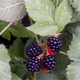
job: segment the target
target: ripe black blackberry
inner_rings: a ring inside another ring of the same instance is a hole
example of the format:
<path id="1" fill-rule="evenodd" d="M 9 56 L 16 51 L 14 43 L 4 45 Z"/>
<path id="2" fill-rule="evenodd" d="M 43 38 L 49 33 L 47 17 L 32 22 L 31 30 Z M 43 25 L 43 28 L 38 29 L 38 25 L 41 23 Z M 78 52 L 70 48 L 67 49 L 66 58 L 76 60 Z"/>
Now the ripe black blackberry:
<path id="1" fill-rule="evenodd" d="M 28 47 L 27 45 L 26 51 L 26 55 L 30 56 L 28 57 L 33 57 L 34 55 L 34 57 L 39 55 L 40 53 L 41 55 L 42 50 L 43 49 L 36 44 L 38 43 L 33 42 L 35 43 L 31 43 Z"/>
<path id="2" fill-rule="evenodd" d="M 39 71 L 40 63 L 40 59 L 39 59 L 35 57 L 31 57 L 27 62 L 27 64 L 26 68 L 31 72 L 35 72 Z"/>
<path id="3" fill-rule="evenodd" d="M 49 56 L 44 57 L 43 62 L 43 67 L 47 69 L 48 70 L 54 69 L 56 67 L 56 63 L 55 59 L 53 55 L 47 55 Z"/>
<path id="4" fill-rule="evenodd" d="M 47 41 L 47 44 L 51 49 L 54 53 L 58 53 L 62 48 L 62 41 L 59 39 L 55 37 L 49 37 Z"/>

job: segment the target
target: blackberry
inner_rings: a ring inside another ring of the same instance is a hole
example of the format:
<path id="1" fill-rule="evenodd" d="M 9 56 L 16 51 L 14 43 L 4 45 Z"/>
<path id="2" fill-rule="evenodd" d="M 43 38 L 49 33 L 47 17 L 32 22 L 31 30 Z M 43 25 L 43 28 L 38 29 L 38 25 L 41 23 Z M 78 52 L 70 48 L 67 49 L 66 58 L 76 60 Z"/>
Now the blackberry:
<path id="1" fill-rule="evenodd" d="M 26 51 L 26 55 L 30 56 L 28 57 L 33 57 L 34 55 L 34 57 L 39 55 L 40 53 L 41 55 L 42 50 L 43 49 L 36 44 L 38 43 L 33 42 L 35 43 L 31 43 L 28 47 L 27 45 Z"/>
<path id="2" fill-rule="evenodd" d="M 35 57 L 31 57 L 27 62 L 27 64 L 26 68 L 31 72 L 35 72 L 39 71 L 40 63 L 40 59 L 39 59 Z"/>
<path id="3" fill-rule="evenodd" d="M 47 41 L 47 44 L 51 49 L 54 53 L 58 53 L 62 48 L 62 41 L 55 37 L 49 37 Z"/>
<path id="4" fill-rule="evenodd" d="M 44 57 L 43 62 L 43 67 L 47 69 L 48 70 L 54 69 L 56 67 L 56 63 L 55 59 L 53 55 L 47 55 L 49 56 Z"/>

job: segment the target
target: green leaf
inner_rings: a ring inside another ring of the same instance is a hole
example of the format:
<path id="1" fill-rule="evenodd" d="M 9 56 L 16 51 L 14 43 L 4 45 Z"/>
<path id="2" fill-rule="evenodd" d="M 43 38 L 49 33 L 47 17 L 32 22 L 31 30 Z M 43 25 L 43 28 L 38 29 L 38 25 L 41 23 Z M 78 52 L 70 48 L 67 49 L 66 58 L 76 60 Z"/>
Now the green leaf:
<path id="1" fill-rule="evenodd" d="M 54 26 L 54 23 L 50 22 L 39 22 L 27 28 L 29 30 L 35 33 L 40 35 L 41 36 L 46 36 L 51 35 L 56 33 L 58 28 L 55 24 Z"/>
<path id="2" fill-rule="evenodd" d="M 11 21 L 16 21 L 17 19 L 17 21 L 21 19 L 26 15 L 26 11 L 25 7 L 24 2 L 23 0 L 13 0 L 15 1 L 11 0 L 5 0 L 7 1 L 3 0 L 0 0 L 0 20 L 4 20 L 8 22 Z"/>
<path id="3" fill-rule="evenodd" d="M 69 50 L 69 46 L 71 43 L 72 39 L 72 35 L 66 32 L 68 30 L 64 29 L 64 31 L 62 33 L 59 37 L 59 38 L 62 42 L 62 50 L 60 51 L 67 52 Z"/>
<path id="4" fill-rule="evenodd" d="M 20 61 L 13 59 L 12 60 L 10 63 L 11 67 L 11 71 L 21 78 L 22 80 L 26 80 L 30 75 L 31 73 L 27 70 L 26 65 L 26 59 L 22 58 L 18 58 L 19 60 Z M 24 62 L 25 62 L 25 63 L 24 64 Z"/>
<path id="5" fill-rule="evenodd" d="M 51 3 L 51 1 L 45 0 L 25 0 L 25 5 L 30 16 L 34 21 L 45 21 L 54 22 L 55 11 L 55 7 L 54 4 Z"/>
<path id="6" fill-rule="evenodd" d="M 77 34 L 76 29 L 78 29 L 80 25 L 80 22 L 74 22 L 76 23 L 71 23 L 67 25 L 66 24 L 66 29 L 70 34 L 74 34 L 77 35 L 76 32 Z M 78 27 L 77 28 L 77 26 L 78 26 Z"/>
<path id="7" fill-rule="evenodd" d="M 80 47 L 79 49 L 80 45 L 80 35 L 79 37 L 75 35 L 73 35 L 73 42 L 72 40 L 70 47 L 69 45 L 70 50 L 68 52 L 69 58 L 72 60 L 76 61 L 80 61 Z"/>
<path id="8" fill-rule="evenodd" d="M 54 73 L 58 78 L 58 79 L 62 78 L 66 78 L 66 70 L 68 63 L 69 65 L 71 61 L 68 57 L 68 56 L 60 53 L 56 53 L 56 55 L 54 55 L 55 59 L 57 63 L 56 68 L 51 71 L 51 72 L 55 72 Z"/>
<path id="9" fill-rule="evenodd" d="M 68 51 L 69 58 L 72 60 L 74 60 L 74 62 L 72 62 L 69 66 L 68 64 L 67 72 L 68 80 L 72 80 L 70 79 L 75 80 L 79 80 L 80 78 L 79 74 L 80 76 L 80 36 L 73 35 L 73 40 L 69 48 L 71 49 Z M 77 32 L 77 35 L 79 35 L 79 32 Z"/>
<path id="10" fill-rule="evenodd" d="M 67 70 L 68 80 L 80 80 L 80 61 L 74 61 L 76 62 L 72 62 L 68 67 Z"/>
<path id="11" fill-rule="evenodd" d="M 8 30 L 13 34 L 11 35 L 14 35 L 16 37 L 24 37 L 22 38 L 27 37 L 34 37 L 34 34 L 32 33 L 23 26 L 17 26 L 19 27 L 15 26 L 11 26 L 11 28 L 10 26 Z"/>
<path id="12" fill-rule="evenodd" d="M 22 38 L 27 37 L 34 37 L 34 34 L 32 33 L 23 26 L 22 25 L 20 26 L 16 26 L 12 25 L 1 35 L 2 37 L 7 39 L 10 40 L 11 36 L 12 33 L 15 37 L 24 37 Z M 0 33 L 9 23 L 2 21 L 0 21 Z"/>
<path id="13" fill-rule="evenodd" d="M 74 7 L 76 12 L 79 11 L 80 13 L 80 0 L 69 0 L 70 2 L 70 6 L 71 4 L 73 8 Z"/>
<path id="14" fill-rule="evenodd" d="M 59 7 L 57 7 L 55 17 L 55 21 L 59 28 L 64 26 L 69 23 L 71 18 L 72 18 L 72 9 L 70 5 L 69 4 L 68 0 L 64 0 L 64 1 L 60 3 Z M 62 29 L 63 29 L 63 28 L 62 27 Z"/>
<path id="15" fill-rule="evenodd" d="M 37 73 L 36 76 L 36 80 L 58 80 L 56 75 L 52 73 Z"/>
<path id="16" fill-rule="evenodd" d="M 10 80 L 21 80 L 18 76 L 13 73 L 12 74 L 12 79 Z"/>
<path id="17" fill-rule="evenodd" d="M 4 38 L 8 39 L 9 40 L 10 40 L 10 36 L 11 38 L 9 31 L 7 29 L 1 36 Z M 8 23 L 3 21 L 0 21 L 0 33 L 8 24 Z"/>
<path id="18" fill-rule="evenodd" d="M 24 49 L 25 45 L 24 44 L 20 39 L 21 38 L 18 38 L 14 41 L 13 45 L 11 45 L 9 49 L 9 53 L 11 57 L 11 58 L 16 57 L 20 58 L 18 57 L 24 57 Z"/>
<path id="19" fill-rule="evenodd" d="M 73 10 L 72 8 L 73 13 L 72 11 L 72 16 L 73 16 L 70 22 L 70 23 L 74 23 L 75 22 L 80 21 L 80 12 L 75 12 L 74 8 Z"/>
<path id="20" fill-rule="evenodd" d="M 1 44 L 0 45 L 0 80 L 11 80 L 11 71 L 9 63 L 10 59 L 7 49 L 5 49 L 5 46 Z"/>
<path id="21" fill-rule="evenodd" d="M 76 34 L 79 38 L 80 37 L 80 25 L 76 27 Z"/>

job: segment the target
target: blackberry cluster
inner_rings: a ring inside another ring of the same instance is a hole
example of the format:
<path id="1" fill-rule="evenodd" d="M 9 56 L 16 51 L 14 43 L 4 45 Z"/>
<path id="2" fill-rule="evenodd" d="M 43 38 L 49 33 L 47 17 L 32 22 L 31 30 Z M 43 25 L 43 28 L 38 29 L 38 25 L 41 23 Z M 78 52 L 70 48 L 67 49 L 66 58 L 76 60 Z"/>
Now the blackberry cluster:
<path id="1" fill-rule="evenodd" d="M 53 55 L 47 55 L 49 56 L 45 56 L 43 60 L 43 67 L 47 69 L 48 70 L 54 69 L 56 67 L 56 63 L 55 59 Z"/>
<path id="2" fill-rule="evenodd" d="M 39 71 L 40 63 L 40 58 L 39 60 L 36 56 L 40 55 L 42 51 L 42 48 L 37 45 L 38 44 L 34 42 L 32 43 L 28 46 L 27 45 L 26 51 L 26 55 L 28 55 L 30 57 L 28 61 L 27 62 L 26 68 L 31 72 L 35 72 Z"/>
<path id="3" fill-rule="evenodd" d="M 51 48 L 51 51 L 55 52 L 53 53 L 58 53 L 62 48 L 62 41 L 55 37 L 49 37 L 47 41 L 47 45 Z"/>
<path id="4" fill-rule="evenodd" d="M 28 57 L 32 57 L 35 56 L 33 57 L 40 55 L 42 51 L 42 48 L 37 45 L 38 44 L 34 42 L 32 43 L 28 46 L 27 45 L 26 51 L 26 55 L 30 56 Z"/>
<path id="5" fill-rule="evenodd" d="M 26 68 L 31 72 L 35 72 L 39 71 L 40 64 L 40 60 L 39 59 L 35 57 L 31 57 L 27 62 L 27 64 Z"/>

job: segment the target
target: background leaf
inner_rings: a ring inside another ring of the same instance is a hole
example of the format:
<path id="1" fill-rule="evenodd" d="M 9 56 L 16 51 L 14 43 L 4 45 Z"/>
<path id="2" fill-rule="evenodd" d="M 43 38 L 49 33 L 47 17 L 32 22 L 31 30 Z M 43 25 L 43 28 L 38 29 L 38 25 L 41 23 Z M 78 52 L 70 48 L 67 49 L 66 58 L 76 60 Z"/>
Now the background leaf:
<path id="1" fill-rule="evenodd" d="M 7 1 L 3 0 L 0 0 L 0 20 L 4 20 L 8 22 L 11 21 L 17 21 L 21 19 L 26 15 L 26 11 L 25 7 L 24 2 L 23 0 L 5 0 Z"/>
<path id="2" fill-rule="evenodd" d="M 41 21 L 39 22 L 44 21 L 54 22 L 55 10 L 55 8 L 54 3 L 53 5 L 50 1 L 46 0 L 25 0 L 25 5 L 29 14 L 30 17 L 35 21 Z"/>
<path id="3" fill-rule="evenodd" d="M 56 53 L 56 55 L 54 55 L 55 59 L 57 63 L 56 68 L 50 71 L 53 72 L 54 72 L 54 74 L 59 78 L 57 79 L 66 78 L 66 71 L 67 65 L 69 65 L 71 61 L 68 57 L 68 56 L 60 53 Z"/>
<path id="4" fill-rule="evenodd" d="M 11 80 L 11 71 L 9 63 L 10 59 L 7 49 L 5 49 L 5 46 L 1 44 L 0 45 L 0 80 Z"/>
<path id="5" fill-rule="evenodd" d="M 53 24 L 55 23 L 49 22 L 51 23 L 47 22 L 45 22 L 41 23 L 43 22 L 39 22 L 27 28 L 29 30 L 35 33 L 40 35 L 41 36 L 47 36 L 53 34 L 55 34 L 57 31 L 58 27 L 55 25 Z"/>
<path id="6" fill-rule="evenodd" d="M 71 18 L 72 18 L 72 10 L 70 5 L 68 1 L 69 0 L 64 0 L 64 1 L 60 3 L 59 7 L 57 7 L 55 16 L 55 20 L 56 24 L 60 27 L 62 27 L 69 23 Z"/>

